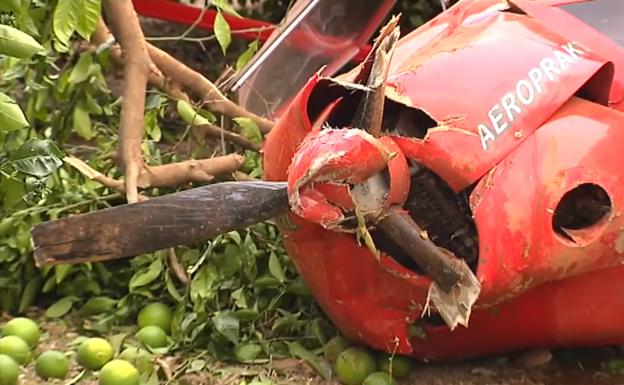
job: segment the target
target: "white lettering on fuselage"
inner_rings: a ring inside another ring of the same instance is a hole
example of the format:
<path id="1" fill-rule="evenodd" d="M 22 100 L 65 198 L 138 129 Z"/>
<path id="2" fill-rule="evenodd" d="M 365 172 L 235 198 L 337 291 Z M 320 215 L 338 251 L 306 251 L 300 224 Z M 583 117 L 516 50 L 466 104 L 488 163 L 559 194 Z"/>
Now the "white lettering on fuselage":
<path id="1" fill-rule="evenodd" d="M 561 46 L 561 49 L 554 50 L 552 55 L 541 60 L 538 65 L 530 69 L 527 73 L 527 77 L 516 82 L 515 87 L 504 95 L 499 102 L 489 109 L 488 114 L 489 122 L 477 125 L 483 150 L 488 150 L 496 139 L 506 131 L 528 106 L 532 105 L 540 95 L 544 93 L 548 85 L 547 82 L 556 82 L 561 75 L 580 59 L 586 53 L 570 42 Z"/>

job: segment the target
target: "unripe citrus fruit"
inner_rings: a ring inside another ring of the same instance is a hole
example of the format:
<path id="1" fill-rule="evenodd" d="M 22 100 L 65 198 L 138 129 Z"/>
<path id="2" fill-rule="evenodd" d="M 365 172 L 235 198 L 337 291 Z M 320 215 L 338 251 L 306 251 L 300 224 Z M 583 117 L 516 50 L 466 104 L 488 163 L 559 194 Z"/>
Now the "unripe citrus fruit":
<path id="1" fill-rule="evenodd" d="M 336 336 L 327 342 L 324 347 L 324 355 L 327 361 L 333 364 L 336 360 L 340 353 L 349 347 L 348 342 L 344 338 L 340 336 Z"/>
<path id="2" fill-rule="evenodd" d="M 31 348 L 32 347 L 36 346 L 39 341 L 40 337 L 40 331 L 38 325 L 31 319 L 22 317 L 18 317 L 11 320 L 6 324 L 2 330 L 2 336 L 9 336 L 11 335 L 19 337 L 29 344 Z"/>
<path id="3" fill-rule="evenodd" d="M 173 316 L 172 310 L 166 305 L 162 303 L 153 303 L 144 307 L 139 313 L 137 319 L 137 324 L 140 329 L 149 326 L 157 326 L 167 333 L 169 333 Z"/>
<path id="4" fill-rule="evenodd" d="M 101 370 L 99 376 L 99 385 L 139 385 L 139 373 L 135 367 L 127 361 L 118 359 L 108 362 Z"/>
<path id="5" fill-rule="evenodd" d="M 388 374 L 384 372 L 376 372 L 369 375 L 364 381 L 361 385 L 397 385 L 396 381 Z"/>
<path id="6" fill-rule="evenodd" d="M 146 346 L 152 348 L 161 348 L 167 346 L 168 342 L 166 333 L 160 328 L 156 326 L 145 326 L 137 332 L 136 336 L 137 340 Z"/>
<path id="7" fill-rule="evenodd" d="M 69 370 L 69 362 L 65 354 L 59 351 L 52 350 L 43 353 L 36 359 L 35 368 L 37 375 L 43 379 L 54 378 L 61 379 L 65 378 Z"/>
<path id="8" fill-rule="evenodd" d="M 29 345 L 22 339 L 16 336 L 8 336 L 0 338 L 0 353 L 8 356 L 14 359 L 18 364 L 23 365 L 27 364 L 31 359 L 31 353 Z"/>
<path id="9" fill-rule="evenodd" d="M 409 376 L 411 369 L 411 363 L 408 358 L 400 356 L 396 356 L 392 357 L 384 353 L 379 359 L 378 363 L 379 371 L 391 374 L 392 377 L 399 380 L 406 378 Z"/>
<path id="10" fill-rule="evenodd" d="M 18 378 L 20 373 L 19 364 L 11 357 L 6 355 L 0 354 L 0 385 L 16 385 L 18 382 Z"/>
<path id="11" fill-rule="evenodd" d="M 80 365 L 91 370 L 98 370 L 113 358 L 113 347 L 106 339 L 94 337 L 96 338 L 90 338 L 84 341 L 77 349 L 77 360 Z"/>
<path id="12" fill-rule="evenodd" d="M 340 352 L 335 364 L 335 371 L 341 382 L 347 385 L 361 385 L 368 376 L 376 370 L 376 363 L 374 357 L 366 350 L 361 348 L 353 347 Z"/>

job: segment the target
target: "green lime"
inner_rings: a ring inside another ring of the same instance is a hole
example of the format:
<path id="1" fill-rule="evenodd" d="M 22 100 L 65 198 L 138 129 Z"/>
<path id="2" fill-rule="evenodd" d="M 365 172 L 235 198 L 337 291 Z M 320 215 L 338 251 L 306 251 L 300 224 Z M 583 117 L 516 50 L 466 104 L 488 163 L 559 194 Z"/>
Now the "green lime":
<path id="1" fill-rule="evenodd" d="M 396 381 L 388 374 L 384 372 L 376 372 L 371 374 L 363 381 L 362 385 L 397 385 Z"/>
<path id="2" fill-rule="evenodd" d="M 335 371 L 341 382 L 347 385 L 361 385 L 364 380 L 372 373 L 376 371 L 376 363 L 373 355 L 364 349 L 356 347 L 352 347 L 347 349 L 346 349 L 339 354 L 335 364 Z"/>
<path id="3" fill-rule="evenodd" d="M 0 385 L 15 385 L 18 383 L 18 379 L 20 372 L 19 365 L 14 359 L 7 355 L 0 354 Z"/>
<path id="4" fill-rule="evenodd" d="M 409 359 L 405 357 L 401 356 L 395 356 L 393 357 L 387 354 L 382 354 L 378 361 L 378 367 L 381 372 L 389 373 L 393 378 L 400 380 L 408 377 L 411 371 L 411 363 Z"/>
<path id="5" fill-rule="evenodd" d="M 168 306 L 162 303 L 153 303 L 144 307 L 139 313 L 137 319 L 137 324 L 140 330 L 141 329 L 147 326 L 157 326 L 167 333 L 170 333 L 171 324 L 173 317 L 173 312 Z"/>
<path id="6" fill-rule="evenodd" d="M 336 336 L 327 342 L 324 347 L 324 355 L 327 361 L 333 364 L 336 360 L 340 353 L 349 347 L 349 343 L 341 336 Z"/>
<path id="7" fill-rule="evenodd" d="M 31 358 L 31 353 L 29 345 L 25 341 L 19 337 L 10 335 L 12 336 L 8 336 L 0 338 L 0 353 L 12 357 L 19 365 L 25 365 L 30 362 Z"/>
<path id="8" fill-rule="evenodd" d="M 96 338 L 90 338 L 81 343 L 77 350 L 77 360 L 80 365 L 91 370 L 98 370 L 113 358 L 113 347 L 108 341 L 102 338 L 94 337 Z"/>
<path id="9" fill-rule="evenodd" d="M 37 375 L 43 379 L 54 378 L 61 379 L 65 378 L 69 370 L 69 362 L 65 354 L 59 351 L 52 350 L 43 353 L 36 359 L 35 368 Z"/>
<path id="10" fill-rule="evenodd" d="M 2 330 L 2 336 L 8 336 L 13 335 L 21 338 L 25 341 L 32 347 L 36 346 L 39 341 L 40 337 L 40 331 L 38 325 L 31 319 L 22 317 L 18 317 L 11 320 L 6 324 Z"/>
<path id="11" fill-rule="evenodd" d="M 168 345 L 167 335 L 160 327 L 154 326 L 145 326 L 139 330 L 136 334 L 137 340 L 146 346 L 152 348 L 160 348 L 164 347 Z"/>
<path id="12" fill-rule="evenodd" d="M 107 363 L 101 370 L 99 376 L 99 385 L 139 385 L 139 373 L 133 365 L 127 361 L 119 359 L 115 359 Z"/>
<path id="13" fill-rule="evenodd" d="M 147 373 L 154 369 L 153 368 L 152 356 L 149 352 L 144 349 L 136 347 L 129 347 L 124 349 L 119 356 L 119 358 L 127 361 L 134 365 L 140 373 Z"/>

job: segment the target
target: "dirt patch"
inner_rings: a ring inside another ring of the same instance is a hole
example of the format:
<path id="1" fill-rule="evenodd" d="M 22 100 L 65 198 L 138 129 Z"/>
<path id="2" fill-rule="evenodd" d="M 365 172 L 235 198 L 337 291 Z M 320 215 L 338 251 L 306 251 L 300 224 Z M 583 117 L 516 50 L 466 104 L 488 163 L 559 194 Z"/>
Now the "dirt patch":
<path id="1" fill-rule="evenodd" d="M 611 366 L 624 365 L 624 350 L 617 348 L 563 350 L 553 352 L 552 360 L 548 361 L 548 354 L 538 353 L 493 356 L 486 358 L 441 364 L 420 363 L 415 365 L 410 378 L 400 382 L 405 385 L 619 385 L 624 384 L 624 375 L 611 375 L 602 370 L 610 362 Z M 205 361 L 210 361 L 206 368 L 197 372 L 182 375 L 169 384 L 190 385 L 239 385 L 244 379 L 248 381 L 253 378 L 262 379 L 273 385 L 339 385 L 337 381 L 325 381 L 301 360 L 291 359 L 283 359 L 260 365 L 229 365 L 213 361 L 206 354 Z M 34 355 L 54 348 L 70 355 L 71 369 L 67 379 L 55 383 L 97 385 L 97 374 L 83 373 L 75 361 L 76 339 L 82 335 L 77 320 L 68 319 L 56 320 L 46 320 L 39 311 L 28 315 L 38 322 L 42 330 L 42 339 Z M 45 383 L 35 375 L 33 362 L 23 370 L 21 385 L 37 385 Z M 166 358 L 173 372 L 177 372 L 179 363 L 186 361 L 181 355 Z M 10 317 L 2 316 L 0 323 L 6 322 Z"/>

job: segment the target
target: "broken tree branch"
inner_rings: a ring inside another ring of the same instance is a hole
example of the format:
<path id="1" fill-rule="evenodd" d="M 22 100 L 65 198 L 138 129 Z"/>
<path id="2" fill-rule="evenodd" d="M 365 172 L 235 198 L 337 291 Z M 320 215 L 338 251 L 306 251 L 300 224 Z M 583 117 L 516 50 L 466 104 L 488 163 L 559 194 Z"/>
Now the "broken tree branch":
<path id="1" fill-rule="evenodd" d="M 143 132 L 145 103 L 148 74 L 151 70 L 151 62 L 147 49 L 142 30 L 132 4 L 131 0 L 105 0 L 103 6 L 110 21 L 113 34 L 123 50 L 125 58 L 123 99 L 121 112 L 119 138 L 120 155 L 118 159 L 119 166 L 124 170 L 127 201 L 131 203 L 138 201 L 138 180 L 143 164 L 141 147 Z"/>
<path id="2" fill-rule="evenodd" d="M 154 86 L 174 99 L 181 99 L 190 102 L 190 98 L 180 87 L 178 83 L 169 78 L 165 77 L 158 67 L 152 62 L 150 62 L 151 66 L 148 76 L 148 84 Z M 200 132 L 214 137 L 223 138 L 228 141 L 237 144 L 246 149 L 258 151 L 262 148 L 260 144 L 254 144 L 239 134 L 224 130 L 218 126 L 212 125 L 203 125 L 199 127 Z M 101 18 L 91 40 L 92 45 L 99 46 L 106 43 L 112 35 Z M 117 65 L 124 66 L 125 62 L 121 49 L 118 45 L 114 45 L 110 48 L 111 52 L 111 56 Z M 255 120 L 253 113 L 251 118 Z M 264 131 L 269 131 L 266 127 Z M 243 114 L 239 116 L 245 116 L 244 112 Z"/>
<path id="3" fill-rule="evenodd" d="M 179 85 L 166 78 L 158 68 L 150 61 L 150 70 L 148 74 L 148 83 L 163 92 L 167 94 L 174 99 L 181 99 L 187 101 L 191 101 L 187 94 L 182 91 Z M 96 47 L 106 43 L 112 36 L 112 35 L 108 28 L 101 18 L 98 22 L 96 29 L 91 38 L 91 44 Z M 111 56 L 116 65 L 122 67 L 126 64 L 120 47 L 115 44 L 110 49 Z"/>
<path id="4" fill-rule="evenodd" d="M 88 164 L 80 159 L 73 156 L 68 156 L 63 159 L 65 163 L 69 164 L 77 170 L 88 179 L 96 181 L 106 187 L 125 195 L 126 191 L 124 182 L 107 176 L 89 166 Z M 138 201 L 144 201 L 149 198 L 139 193 L 138 197 Z"/>
<path id="5" fill-rule="evenodd" d="M 145 166 L 140 175 L 138 180 L 139 186 L 143 188 L 150 187 L 175 187 L 187 184 L 193 182 L 207 182 L 212 180 L 215 175 L 235 172 L 242 166 L 244 159 L 240 154 L 229 154 L 224 156 L 195 160 L 190 160 L 174 163 L 156 166 Z"/>
<path id="6" fill-rule="evenodd" d="M 273 122 L 254 114 L 235 103 L 222 94 L 220 90 L 210 81 L 202 75 L 190 68 L 173 57 L 166 52 L 154 46 L 148 44 L 148 48 L 149 54 L 154 63 L 167 77 L 180 84 L 201 98 L 208 109 L 232 118 L 237 117 L 246 117 L 252 119 L 258 126 L 262 133 L 268 133 L 273 126 Z"/>

